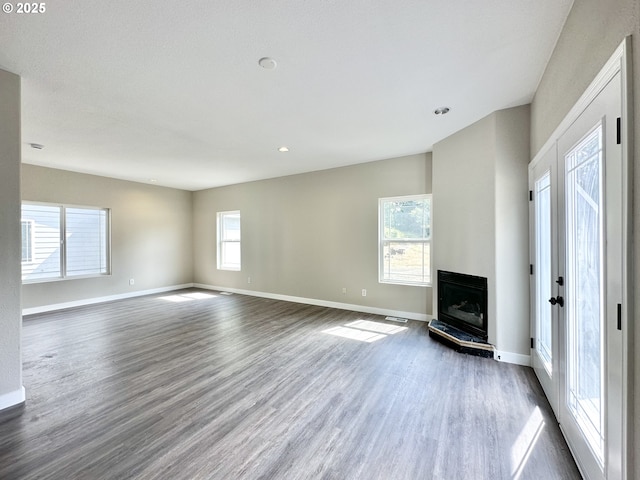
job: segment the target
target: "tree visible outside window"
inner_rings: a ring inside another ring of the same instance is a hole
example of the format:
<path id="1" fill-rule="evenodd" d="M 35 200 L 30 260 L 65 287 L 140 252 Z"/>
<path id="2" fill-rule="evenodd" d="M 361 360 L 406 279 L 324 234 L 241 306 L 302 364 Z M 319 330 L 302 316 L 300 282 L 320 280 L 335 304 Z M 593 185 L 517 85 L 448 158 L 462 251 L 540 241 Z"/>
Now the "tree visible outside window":
<path id="1" fill-rule="evenodd" d="M 423 195 L 386 198 L 379 198 L 379 282 L 388 283 L 427 286 L 431 284 L 430 246 L 431 240 L 431 195 Z"/>
<path id="2" fill-rule="evenodd" d="M 241 224 L 240 211 L 230 211 L 228 212 L 218 212 L 217 217 L 217 242 L 218 246 L 217 257 L 217 268 L 223 270 L 241 270 Z"/>

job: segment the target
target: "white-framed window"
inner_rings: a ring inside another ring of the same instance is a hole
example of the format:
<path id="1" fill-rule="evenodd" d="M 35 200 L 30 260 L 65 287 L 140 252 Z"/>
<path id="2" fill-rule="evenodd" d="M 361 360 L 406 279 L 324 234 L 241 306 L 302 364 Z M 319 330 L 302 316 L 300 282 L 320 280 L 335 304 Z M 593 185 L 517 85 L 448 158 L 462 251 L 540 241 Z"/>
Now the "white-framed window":
<path id="1" fill-rule="evenodd" d="M 233 270 L 237 271 L 241 270 L 241 220 L 240 211 L 217 212 L 217 268 L 221 270 Z"/>
<path id="2" fill-rule="evenodd" d="M 110 274 L 110 210 L 105 208 L 83 207 L 24 202 L 22 206 L 22 279 L 24 283 L 82 277 L 106 275 Z"/>
<path id="3" fill-rule="evenodd" d="M 431 243 L 431 195 L 427 194 L 384 198 L 379 198 L 379 282 L 386 283 L 425 286 L 431 286 L 431 261 L 430 249 Z"/>

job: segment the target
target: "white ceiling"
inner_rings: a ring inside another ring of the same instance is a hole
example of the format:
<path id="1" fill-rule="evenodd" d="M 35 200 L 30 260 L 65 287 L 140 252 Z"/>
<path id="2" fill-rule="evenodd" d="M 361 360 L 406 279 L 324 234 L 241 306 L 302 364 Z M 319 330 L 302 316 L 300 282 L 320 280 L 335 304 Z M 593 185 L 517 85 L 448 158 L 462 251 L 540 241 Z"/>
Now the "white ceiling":
<path id="1" fill-rule="evenodd" d="M 143 182 L 156 178 L 157 184 L 193 190 L 377 160 L 430 151 L 434 143 L 494 111 L 530 102 L 573 0 L 194 0 L 186 3 L 173 0 L 58 0 L 47 2 L 44 14 L 0 14 L 0 68 L 22 75 L 22 114 L 23 162 Z M 268 55 L 278 62 L 276 70 L 264 70 L 257 61 Z M 434 116 L 435 107 L 450 106 L 447 116 Z M 29 143 L 45 144 L 44 150 L 31 149 Z M 276 151 L 283 144 L 291 149 L 287 154 Z"/>

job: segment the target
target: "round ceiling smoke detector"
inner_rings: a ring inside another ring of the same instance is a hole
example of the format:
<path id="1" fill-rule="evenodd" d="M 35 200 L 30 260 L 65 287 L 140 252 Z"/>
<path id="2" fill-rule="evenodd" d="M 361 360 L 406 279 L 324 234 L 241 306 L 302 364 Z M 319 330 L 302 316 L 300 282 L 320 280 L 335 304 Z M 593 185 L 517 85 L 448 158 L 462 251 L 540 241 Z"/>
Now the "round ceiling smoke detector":
<path id="1" fill-rule="evenodd" d="M 450 108 L 448 107 L 438 107 L 434 112 L 434 114 L 438 115 L 442 115 L 447 114 L 450 110 Z"/>
<path id="2" fill-rule="evenodd" d="M 269 57 L 262 57 L 258 62 L 259 65 L 263 68 L 268 70 L 272 70 L 276 68 L 277 64 L 275 60 Z"/>
<path id="3" fill-rule="evenodd" d="M 41 150 L 44 148 L 44 145 L 35 143 L 30 143 L 31 148 Z"/>

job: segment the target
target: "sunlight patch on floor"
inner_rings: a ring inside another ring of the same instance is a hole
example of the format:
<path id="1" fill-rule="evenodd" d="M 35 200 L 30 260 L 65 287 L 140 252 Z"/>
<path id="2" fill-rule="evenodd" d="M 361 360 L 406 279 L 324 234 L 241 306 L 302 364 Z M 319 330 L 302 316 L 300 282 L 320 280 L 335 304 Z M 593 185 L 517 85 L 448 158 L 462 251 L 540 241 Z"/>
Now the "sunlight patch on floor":
<path id="1" fill-rule="evenodd" d="M 519 480 L 534 448 L 544 428 L 545 424 L 540 408 L 536 407 L 530 416 L 511 449 L 512 480 Z"/>
<path id="2" fill-rule="evenodd" d="M 200 292 L 191 292 L 193 293 L 183 294 L 184 297 L 186 297 L 197 300 L 202 299 L 206 299 L 216 297 L 216 295 L 215 294 Z"/>
<path id="3" fill-rule="evenodd" d="M 392 335 L 407 330 L 408 328 L 399 326 L 365 320 L 358 320 L 353 322 L 348 323 L 343 326 L 335 327 L 322 331 L 322 333 L 333 335 L 369 343 L 385 338 L 389 335 Z"/>
<path id="4" fill-rule="evenodd" d="M 397 333 L 404 331 L 408 329 L 408 327 L 403 327 L 395 325 L 392 325 L 365 320 L 358 320 L 344 325 L 347 327 L 357 328 L 359 329 L 372 331 L 389 335 Z"/>
<path id="5" fill-rule="evenodd" d="M 386 337 L 386 335 L 368 331 L 345 327 L 344 326 L 340 326 L 329 329 L 323 331 L 322 333 L 338 336 L 351 339 L 370 343 L 381 339 Z"/>
<path id="6" fill-rule="evenodd" d="M 208 293 L 200 292 L 190 292 L 192 293 L 176 294 L 167 296 L 159 297 L 161 300 L 173 302 L 175 303 L 182 302 L 197 300 L 207 299 L 216 297 L 218 295 Z"/>

